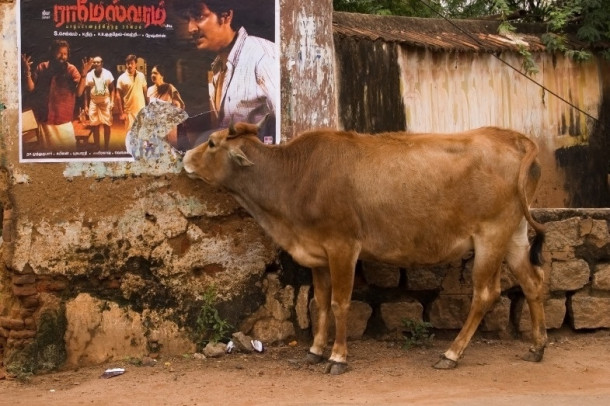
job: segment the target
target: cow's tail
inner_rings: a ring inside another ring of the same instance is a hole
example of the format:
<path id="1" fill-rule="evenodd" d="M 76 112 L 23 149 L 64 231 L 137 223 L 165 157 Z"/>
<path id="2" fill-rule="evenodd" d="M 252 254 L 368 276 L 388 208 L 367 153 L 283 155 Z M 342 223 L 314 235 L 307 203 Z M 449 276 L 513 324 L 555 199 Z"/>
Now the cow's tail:
<path id="1" fill-rule="evenodd" d="M 540 266 L 543 262 L 542 257 L 542 248 L 545 238 L 545 229 L 544 225 L 538 222 L 532 217 L 527 198 L 527 190 L 528 180 L 534 181 L 534 187 L 538 182 L 540 175 L 540 167 L 536 159 L 538 152 L 538 146 L 532 141 L 528 139 L 525 143 L 525 155 L 521 161 L 519 175 L 518 179 L 519 197 L 524 216 L 535 232 L 535 236 L 530 247 L 530 263 Z"/>

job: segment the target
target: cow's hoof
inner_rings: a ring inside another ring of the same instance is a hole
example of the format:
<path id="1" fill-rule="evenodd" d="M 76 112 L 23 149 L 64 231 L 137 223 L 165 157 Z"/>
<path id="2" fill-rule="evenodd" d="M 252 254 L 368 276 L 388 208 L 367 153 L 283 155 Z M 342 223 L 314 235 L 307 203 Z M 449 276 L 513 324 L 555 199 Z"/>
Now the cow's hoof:
<path id="1" fill-rule="evenodd" d="M 305 361 L 306 363 L 310 365 L 314 365 L 319 363 L 323 361 L 323 359 L 322 355 L 318 355 L 311 352 L 309 352 L 306 354 Z"/>
<path id="2" fill-rule="evenodd" d="M 538 349 L 538 350 L 534 348 L 530 348 L 530 349 L 526 354 L 522 356 L 522 359 L 529 362 L 539 362 L 543 359 L 544 353 L 544 348 Z"/>
<path id="3" fill-rule="evenodd" d="M 347 363 L 336 362 L 334 361 L 330 361 L 327 365 L 325 369 L 325 373 L 327 373 L 331 375 L 340 375 L 346 372 L 347 368 Z"/>
<path id="4" fill-rule="evenodd" d="M 436 369 L 440 369 L 444 370 L 455 369 L 457 366 L 457 361 L 452 360 L 448 358 L 444 355 L 441 355 L 441 359 L 433 366 Z"/>

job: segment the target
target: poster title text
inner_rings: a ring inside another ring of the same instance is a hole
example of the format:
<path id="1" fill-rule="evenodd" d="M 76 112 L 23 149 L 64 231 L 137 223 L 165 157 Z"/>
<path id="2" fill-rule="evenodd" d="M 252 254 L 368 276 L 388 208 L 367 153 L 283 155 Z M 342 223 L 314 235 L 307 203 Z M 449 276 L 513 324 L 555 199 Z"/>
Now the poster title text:
<path id="1" fill-rule="evenodd" d="M 167 16 L 164 0 L 159 0 L 157 5 L 144 6 L 142 5 L 124 5 L 120 4 L 120 0 L 112 0 L 112 4 L 107 5 L 103 0 L 96 2 L 85 0 L 76 0 L 76 4 L 68 5 L 62 5 L 56 4 L 53 8 L 53 16 L 56 27 L 61 27 L 69 23 L 82 22 L 80 23 L 89 22 L 98 23 L 102 22 L 123 23 L 142 23 L 145 27 L 154 26 L 158 26 L 163 27 Z"/>

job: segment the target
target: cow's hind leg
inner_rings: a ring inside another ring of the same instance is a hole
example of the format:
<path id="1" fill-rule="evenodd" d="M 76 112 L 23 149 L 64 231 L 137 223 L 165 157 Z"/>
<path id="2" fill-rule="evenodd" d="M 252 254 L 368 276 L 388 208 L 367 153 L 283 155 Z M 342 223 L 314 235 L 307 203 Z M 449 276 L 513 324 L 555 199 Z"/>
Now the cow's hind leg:
<path id="1" fill-rule="evenodd" d="M 331 302 L 331 287 L 330 272 L 328 268 L 313 268 L 312 271 L 314 291 L 314 297 L 317 307 L 317 320 L 315 320 L 315 330 L 313 343 L 306 358 L 306 362 L 310 364 L 315 364 L 323 361 L 323 353 L 328 340 L 328 320 Z"/>
<path id="2" fill-rule="evenodd" d="M 520 285 L 528 303 L 532 325 L 532 333 L 533 345 L 528 352 L 522 358 L 527 361 L 538 362 L 542 360 L 547 342 L 547 336 L 545 320 L 545 315 L 543 303 L 545 291 L 544 290 L 544 273 L 540 268 L 533 265 L 530 261 L 528 250 L 529 246 L 527 235 L 527 225 L 524 220 L 520 225 L 511 240 L 506 258 L 509 267 L 517 279 Z"/>
<path id="3" fill-rule="evenodd" d="M 451 369 L 457 367 L 457 362 L 470 341 L 484 316 L 500 295 L 500 268 L 502 261 L 502 255 L 497 252 L 488 252 L 487 248 L 477 250 L 475 242 L 475 255 L 472 278 L 473 278 L 473 296 L 471 306 L 465 323 L 450 347 L 443 355 L 441 359 L 433 366 L 438 369 Z"/>

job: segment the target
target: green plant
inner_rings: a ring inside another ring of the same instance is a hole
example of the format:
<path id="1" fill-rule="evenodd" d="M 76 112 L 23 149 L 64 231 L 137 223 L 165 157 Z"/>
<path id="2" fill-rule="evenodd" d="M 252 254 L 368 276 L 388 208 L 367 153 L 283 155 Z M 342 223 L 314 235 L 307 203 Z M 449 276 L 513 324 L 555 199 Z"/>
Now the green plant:
<path id="1" fill-rule="evenodd" d="M 523 45 L 519 43 L 518 47 L 519 53 L 523 58 L 522 63 L 522 67 L 526 75 L 531 75 L 535 74 L 539 72 L 539 70 L 536 64 L 530 51 Z"/>
<path id="2" fill-rule="evenodd" d="M 409 319 L 404 319 L 402 320 L 405 330 L 403 333 L 405 341 L 403 345 L 403 349 L 410 349 L 416 347 L 427 347 L 431 346 L 434 334 L 429 331 L 432 327 L 431 323 Z"/>
<path id="3" fill-rule="evenodd" d="M 28 383 L 31 379 L 34 373 L 27 365 L 13 363 L 6 365 L 6 372 L 13 378 L 22 383 Z"/>
<path id="4" fill-rule="evenodd" d="M 136 366 L 142 366 L 143 364 L 143 362 L 141 358 L 133 357 L 127 357 L 123 360 L 129 364 Z"/>
<path id="5" fill-rule="evenodd" d="M 229 338 L 229 334 L 233 327 L 224 319 L 220 315 L 215 306 L 216 296 L 217 296 L 215 287 L 211 286 L 203 293 L 203 302 L 196 322 L 197 328 L 197 334 L 200 344 L 204 345 L 210 342 L 216 343 L 225 340 Z"/>
<path id="6" fill-rule="evenodd" d="M 33 340 L 22 348 L 6 354 L 3 361 L 6 372 L 10 375 L 21 381 L 26 381 L 35 374 L 41 372 L 49 372 L 55 370 L 64 363 L 67 355 L 64 339 L 64 335 L 66 330 L 67 320 L 65 316 L 65 307 L 55 310 L 48 310 L 43 312 L 38 319 L 36 335 Z"/>

